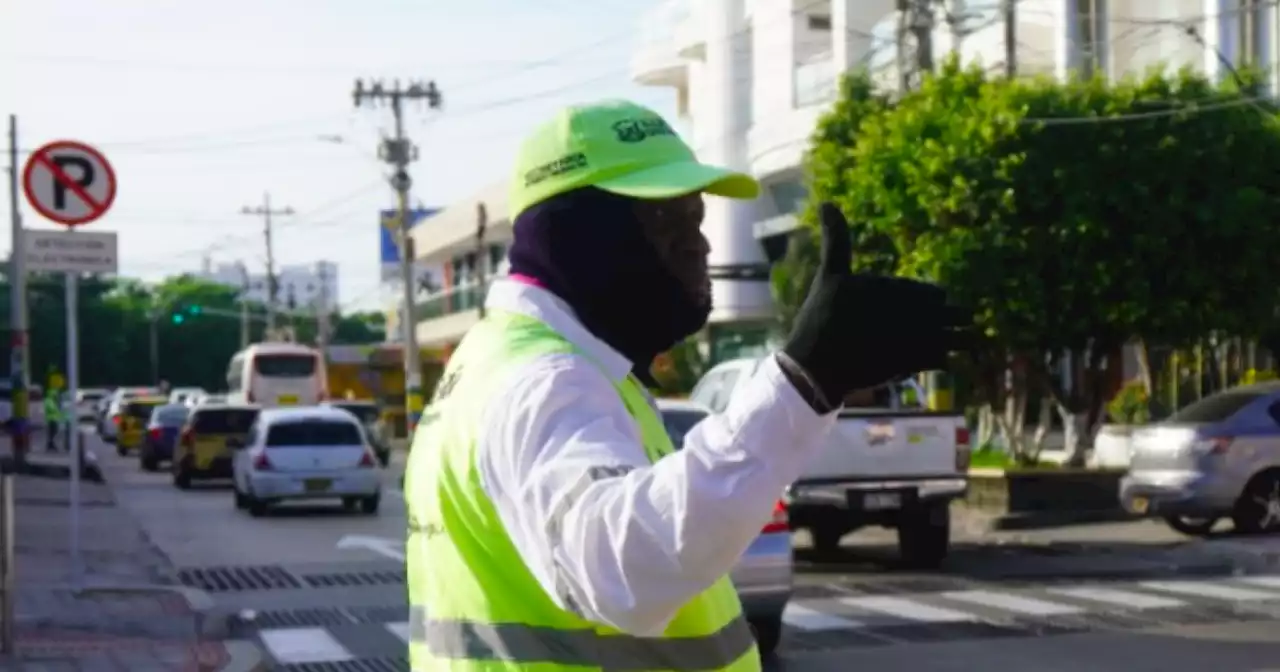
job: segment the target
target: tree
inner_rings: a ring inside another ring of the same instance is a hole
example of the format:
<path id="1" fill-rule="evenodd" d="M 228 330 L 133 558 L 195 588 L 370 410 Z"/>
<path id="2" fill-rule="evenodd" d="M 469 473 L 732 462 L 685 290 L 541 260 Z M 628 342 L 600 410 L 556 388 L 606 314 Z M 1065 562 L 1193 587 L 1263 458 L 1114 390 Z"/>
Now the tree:
<path id="1" fill-rule="evenodd" d="M 833 200 L 849 215 L 860 265 L 939 282 L 974 312 L 988 340 L 972 368 L 986 374 L 987 400 L 998 401 L 1005 391 L 991 371 L 1012 368 L 1020 381 L 1015 397 L 1044 389 L 1058 405 L 1073 458 L 1081 458 L 1079 437 L 1100 417 L 1102 373 L 1110 355 L 1135 338 L 1185 345 L 1214 329 L 1241 336 L 1256 333 L 1275 313 L 1278 271 L 1267 255 L 1279 245 L 1280 139 L 1274 116 L 1248 103 L 1259 78 L 1246 74 L 1243 91 L 1236 83 L 1219 85 L 1189 71 L 1120 82 L 992 79 L 976 68 L 962 69 L 953 60 L 919 89 L 859 121 L 857 137 L 840 161 L 829 160 L 839 148 L 815 148 L 811 162 L 815 201 Z M 1022 434 L 1019 424 L 1009 427 L 1011 440 Z"/>

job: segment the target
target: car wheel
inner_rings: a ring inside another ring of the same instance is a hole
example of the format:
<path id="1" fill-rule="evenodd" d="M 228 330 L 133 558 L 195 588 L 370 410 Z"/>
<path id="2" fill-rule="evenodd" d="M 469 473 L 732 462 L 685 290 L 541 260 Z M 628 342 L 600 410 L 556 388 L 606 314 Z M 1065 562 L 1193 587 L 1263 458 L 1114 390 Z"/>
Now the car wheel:
<path id="1" fill-rule="evenodd" d="M 950 538 L 950 521 L 949 502 L 923 504 L 922 506 L 902 510 L 898 523 L 898 536 L 900 555 L 904 564 L 910 567 L 920 569 L 930 569 L 938 567 L 948 555 Z"/>
<path id="2" fill-rule="evenodd" d="M 123 457 L 127 456 L 128 452 L 127 448 L 121 444 L 117 443 L 116 448 L 117 455 Z"/>
<path id="3" fill-rule="evenodd" d="M 749 619 L 749 624 L 756 641 L 757 648 L 761 658 L 768 658 L 774 656 L 781 639 L 783 625 L 781 612 L 779 614 Z"/>
<path id="4" fill-rule="evenodd" d="M 242 511 L 248 507 L 248 499 L 240 490 L 238 484 L 233 479 L 233 495 L 235 508 Z"/>
<path id="5" fill-rule="evenodd" d="M 1169 515 L 1162 517 L 1167 525 L 1172 529 L 1182 534 L 1190 536 L 1205 536 L 1209 534 L 1219 519 L 1215 517 L 1198 518 L 1194 517 Z"/>
<path id="6" fill-rule="evenodd" d="M 360 502 L 360 506 L 363 513 L 369 515 L 376 515 L 380 505 L 380 495 L 373 495 L 373 496 L 362 498 Z"/>
<path id="7" fill-rule="evenodd" d="M 1232 514 L 1233 523 L 1237 532 L 1249 534 L 1280 532 L 1280 471 L 1266 471 L 1254 476 L 1246 486 L 1243 493 L 1237 501 Z"/>
<path id="8" fill-rule="evenodd" d="M 180 489 L 185 490 L 191 488 L 191 474 L 184 461 L 175 463 L 172 470 L 173 476 L 173 484 Z"/>
<path id="9" fill-rule="evenodd" d="M 251 516 L 256 517 L 262 517 L 266 515 L 268 510 L 268 504 L 266 500 L 261 499 L 251 493 L 246 495 L 247 503 L 247 508 Z"/>
<path id="10" fill-rule="evenodd" d="M 146 449 L 142 449 L 140 455 L 139 464 L 141 469 L 148 472 L 154 472 L 158 470 L 159 466 L 159 462 L 157 458 Z"/>

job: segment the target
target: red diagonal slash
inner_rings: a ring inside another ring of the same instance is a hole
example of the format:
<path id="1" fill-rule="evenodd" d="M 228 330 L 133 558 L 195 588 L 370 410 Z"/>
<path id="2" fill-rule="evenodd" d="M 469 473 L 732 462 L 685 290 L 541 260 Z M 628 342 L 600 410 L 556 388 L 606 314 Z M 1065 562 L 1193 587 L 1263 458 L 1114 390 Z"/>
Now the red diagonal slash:
<path id="1" fill-rule="evenodd" d="M 79 198 L 96 214 L 101 213 L 104 209 L 103 205 L 95 199 L 75 180 L 51 160 L 47 154 L 42 153 L 33 157 L 36 161 L 49 170 L 55 179 Z"/>

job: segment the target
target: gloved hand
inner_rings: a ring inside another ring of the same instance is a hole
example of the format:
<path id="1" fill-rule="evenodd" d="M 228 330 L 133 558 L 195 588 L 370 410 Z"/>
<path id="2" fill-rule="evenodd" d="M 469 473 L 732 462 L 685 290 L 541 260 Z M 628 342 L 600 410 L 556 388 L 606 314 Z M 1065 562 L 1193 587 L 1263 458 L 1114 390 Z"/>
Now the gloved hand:
<path id="1" fill-rule="evenodd" d="M 836 407 L 849 391 L 874 387 L 918 372 L 945 368 L 948 352 L 965 349 L 972 336 L 965 330 L 972 325 L 972 316 L 948 305 L 946 291 L 935 285 L 903 278 L 851 273 L 852 254 L 847 221 L 837 207 L 827 202 L 821 206 L 821 264 L 782 352 L 799 366 L 830 405 Z M 820 413 L 833 409 L 815 407 Z"/>

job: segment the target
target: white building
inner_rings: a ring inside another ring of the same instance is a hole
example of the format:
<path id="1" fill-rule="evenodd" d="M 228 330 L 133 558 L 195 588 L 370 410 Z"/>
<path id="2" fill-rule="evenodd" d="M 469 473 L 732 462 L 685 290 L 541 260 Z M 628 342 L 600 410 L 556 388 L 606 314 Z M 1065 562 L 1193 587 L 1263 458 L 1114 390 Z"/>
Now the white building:
<path id="1" fill-rule="evenodd" d="M 897 86 L 897 0 L 667 0 L 643 18 L 631 63 L 631 76 L 639 84 L 673 89 L 680 125 L 702 160 L 750 172 L 762 181 L 765 193 L 753 203 L 709 198 L 704 229 L 711 243 L 715 306 L 706 337 L 714 362 L 764 349 L 774 315 L 767 276 L 768 262 L 785 250 L 785 238 L 806 198 L 801 161 L 817 119 L 834 99 L 839 72 L 866 66 L 887 85 Z M 1162 64 L 1191 67 L 1222 76 L 1225 64 L 1275 63 L 1277 13 L 1271 0 L 1017 0 L 1015 7 L 1016 58 L 1019 73 L 1066 76 L 1069 72 L 1097 68 L 1114 77 Z M 510 237 L 503 182 L 470 199 L 445 209 L 413 231 L 420 259 L 447 262 L 453 270 L 442 294 L 419 304 L 417 333 L 424 346 L 455 342 L 476 319 L 479 291 L 473 287 L 476 207 L 483 203 L 492 217 L 488 229 L 495 256 L 485 255 L 486 278 L 500 269 L 501 250 Z M 947 11 L 937 10 L 933 46 L 939 58 L 954 50 L 964 60 L 1002 69 L 1005 56 L 1005 26 L 999 0 L 947 0 Z"/>
<path id="2" fill-rule="evenodd" d="M 277 301 L 280 308 L 311 311 L 318 310 L 328 312 L 337 311 L 340 304 L 337 263 L 320 261 L 309 265 L 284 265 L 276 271 L 278 285 Z M 232 287 L 246 293 L 251 300 L 266 303 L 270 297 L 266 273 L 252 273 L 244 264 L 220 264 L 215 267 L 206 268 L 202 274 L 205 279 Z"/>

